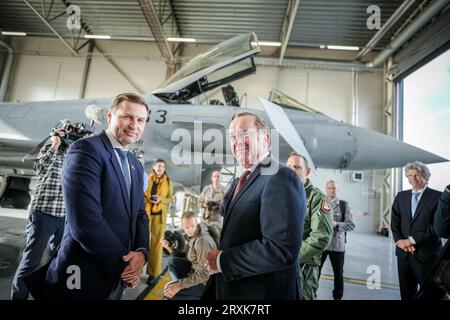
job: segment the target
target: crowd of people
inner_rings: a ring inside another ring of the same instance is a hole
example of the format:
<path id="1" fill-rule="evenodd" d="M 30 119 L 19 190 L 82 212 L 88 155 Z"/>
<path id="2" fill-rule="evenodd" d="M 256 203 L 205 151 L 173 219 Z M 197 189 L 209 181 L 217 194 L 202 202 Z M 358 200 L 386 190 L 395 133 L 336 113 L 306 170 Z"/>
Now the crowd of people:
<path id="1" fill-rule="evenodd" d="M 129 150 L 129 146 L 140 139 L 151 111 L 142 96 L 130 93 L 122 93 L 113 98 L 108 114 L 108 129 L 99 134 L 80 139 L 69 146 L 61 144 L 61 131 L 57 131 L 41 150 L 33 168 L 39 177 L 27 224 L 27 239 L 21 262 L 14 278 L 11 299 L 26 300 L 30 294 L 36 299 L 121 299 L 125 288 L 134 288 L 140 283 L 145 265 L 148 285 L 154 285 L 162 272 L 163 247 L 169 254 L 168 268 L 172 279 L 164 289 L 165 298 L 173 299 L 182 293 L 194 299 L 316 299 L 322 267 L 329 256 L 334 275 L 333 299 L 341 300 L 344 293 L 344 262 L 347 233 L 355 228 L 349 203 L 339 197 L 337 181 L 329 180 L 323 192 L 309 180 L 311 169 L 306 156 L 295 152 L 291 153 L 284 164 L 273 158 L 270 152 L 271 139 L 268 124 L 258 115 L 247 112 L 238 113 L 232 118 L 229 128 L 230 150 L 244 172 L 226 188 L 221 183 L 221 170 L 212 171 L 210 184 L 204 187 L 199 198 L 200 212 L 186 211 L 181 215 L 181 226 L 188 240 L 183 250 L 173 247 L 164 237 L 169 206 L 174 195 L 173 184 L 166 171 L 165 159 L 153 160 L 151 171 L 147 174 L 142 156 L 138 160 Z M 420 297 L 442 297 L 445 293 L 430 280 L 430 272 L 442 269 L 440 261 L 448 256 L 448 245 L 442 250 L 440 237 L 448 237 L 450 230 L 450 186 L 442 193 L 427 187 L 430 176 L 428 168 L 420 162 L 406 164 L 405 175 L 412 188 L 398 193 L 392 206 L 391 227 L 396 247 L 401 298 L 408 300 Z M 48 242 L 52 246 L 48 262 L 39 266 Z"/>

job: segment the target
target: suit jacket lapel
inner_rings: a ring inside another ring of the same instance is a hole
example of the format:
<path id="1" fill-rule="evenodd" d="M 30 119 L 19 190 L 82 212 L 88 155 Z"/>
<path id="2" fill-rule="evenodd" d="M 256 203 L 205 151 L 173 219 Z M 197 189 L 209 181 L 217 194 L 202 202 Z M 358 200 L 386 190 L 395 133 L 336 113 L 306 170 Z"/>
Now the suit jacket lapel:
<path id="1" fill-rule="evenodd" d="M 224 201 L 224 208 L 223 212 L 224 216 L 224 220 L 223 221 L 221 234 L 225 233 L 224 232 L 225 227 L 229 218 L 230 214 L 229 208 L 231 203 L 233 194 L 239 180 L 239 179 L 236 178 L 232 183 L 230 186 L 230 187 L 227 192 L 228 194 L 225 196 L 227 197 Z M 222 241 L 222 235 L 220 238 L 220 245 Z"/>
<path id="2" fill-rule="evenodd" d="M 260 164 L 250 175 L 248 179 L 241 190 L 240 191 L 236 196 L 237 197 L 233 200 L 230 199 L 231 202 L 230 203 L 228 211 L 231 212 L 233 209 L 235 205 L 246 191 L 260 174 Z M 234 193 L 234 191 L 232 195 L 231 193 L 231 199 Z"/>
<path id="3" fill-rule="evenodd" d="M 130 168 L 131 178 L 131 208 L 131 217 L 133 217 L 134 213 L 138 213 L 137 212 L 136 208 L 138 208 L 137 202 L 138 196 L 138 192 L 141 191 L 143 192 L 143 190 L 138 190 L 138 178 L 143 179 L 143 177 L 138 177 L 137 172 L 138 174 L 138 171 L 135 167 L 131 158 L 131 154 L 128 154 L 128 160 Z"/>
<path id="4" fill-rule="evenodd" d="M 123 198 L 127 211 L 129 217 L 130 215 L 130 202 L 128 196 L 128 194 L 125 181 L 121 167 L 117 159 L 117 157 L 113 148 L 108 138 L 104 132 L 102 135 L 102 139 L 106 147 L 106 148 L 110 155 L 110 160 L 118 178 L 118 179 L 122 193 Z"/>
<path id="5" fill-rule="evenodd" d="M 411 223 L 412 219 L 412 209 L 411 204 L 412 194 L 412 190 L 409 190 L 405 201 L 407 201 L 404 205 L 405 208 L 407 208 L 406 213 L 406 218 L 409 223 Z"/>
<path id="6" fill-rule="evenodd" d="M 232 195 L 234 194 L 234 191 L 239 180 L 238 178 L 235 178 L 230 185 L 230 186 L 225 196 L 223 197 L 225 198 L 224 203 L 224 216 L 226 215 L 227 211 L 232 199 Z"/>
<path id="7" fill-rule="evenodd" d="M 235 183 L 233 188 L 231 191 L 226 208 L 225 209 L 225 213 L 222 231 L 222 235 L 223 235 L 227 225 L 230 218 L 231 213 L 236 204 L 246 191 L 246 190 L 250 188 L 250 187 L 260 174 L 261 167 L 260 163 L 251 174 L 246 182 L 244 186 L 236 196 L 236 197 L 233 201 L 232 198 L 234 193 L 234 189 L 235 189 L 239 180 L 240 179 L 236 179 L 236 183 Z"/>

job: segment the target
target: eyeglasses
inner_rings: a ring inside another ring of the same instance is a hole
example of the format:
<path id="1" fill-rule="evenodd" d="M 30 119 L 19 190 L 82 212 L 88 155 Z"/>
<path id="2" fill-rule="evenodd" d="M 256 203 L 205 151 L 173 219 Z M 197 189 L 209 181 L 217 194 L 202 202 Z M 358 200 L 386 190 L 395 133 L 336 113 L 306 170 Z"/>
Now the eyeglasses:
<path id="1" fill-rule="evenodd" d="M 255 129 L 249 129 L 247 130 L 243 130 L 239 131 L 235 134 L 230 134 L 229 136 L 230 140 L 235 141 L 238 139 L 242 139 L 247 138 L 254 135 L 259 133 L 259 130 Z"/>

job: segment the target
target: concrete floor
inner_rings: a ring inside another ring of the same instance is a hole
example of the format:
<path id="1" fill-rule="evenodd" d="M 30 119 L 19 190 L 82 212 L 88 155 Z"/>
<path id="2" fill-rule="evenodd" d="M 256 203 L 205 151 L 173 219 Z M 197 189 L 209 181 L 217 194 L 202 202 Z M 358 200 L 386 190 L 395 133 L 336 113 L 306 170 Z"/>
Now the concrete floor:
<path id="1" fill-rule="evenodd" d="M 393 241 L 385 237 L 373 234 L 363 234 L 355 232 L 349 232 L 347 237 L 348 241 L 344 267 L 344 275 L 345 279 L 343 300 L 396 300 L 400 299 L 398 287 L 397 269 Z M 25 243 L 25 228 L 28 211 L 22 210 L 0 208 L 0 300 L 10 300 L 10 288 L 14 273 L 17 267 L 22 249 Z M 322 300 L 328 300 L 332 299 L 333 282 L 332 278 L 333 274 L 330 262 L 327 259 L 322 272 L 317 299 Z M 123 300 L 133 300 L 141 297 L 147 288 L 145 274 L 141 282 L 136 289 L 126 289 Z M 372 272 L 368 273 L 368 267 L 375 268 L 380 270 L 381 289 L 368 289 L 366 282 Z M 163 266 L 167 263 L 164 258 Z"/>
<path id="2" fill-rule="evenodd" d="M 347 232 L 347 243 L 344 266 L 344 300 L 400 300 L 400 294 L 398 286 L 397 265 L 397 261 L 395 255 L 395 244 L 391 239 L 375 234 L 363 234 L 355 232 Z M 323 268 L 318 290 L 317 299 L 324 300 L 328 300 L 332 299 L 333 281 L 331 278 L 333 273 L 330 261 L 327 259 Z M 373 273 L 374 268 L 379 270 L 380 280 L 380 289 L 369 289 L 367 285 L 367 280 Z"/>

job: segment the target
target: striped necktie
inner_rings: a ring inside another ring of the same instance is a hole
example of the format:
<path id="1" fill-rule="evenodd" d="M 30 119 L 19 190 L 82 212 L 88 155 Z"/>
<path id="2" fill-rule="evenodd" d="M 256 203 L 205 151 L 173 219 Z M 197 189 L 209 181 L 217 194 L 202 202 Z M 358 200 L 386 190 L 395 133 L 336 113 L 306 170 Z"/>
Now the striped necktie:
<path id="1" fill-rule="evenodd" d="M 121 163 L 122 170 L 126 185 L 128 194 L 129 199 L 130 198 L 131 188 L 131 182 L 130 173 L 128 168 L 128 164 L 127 153 L 129 152 L 118 148 L 114 149 L 116 150 L 119 156 Z"/>

